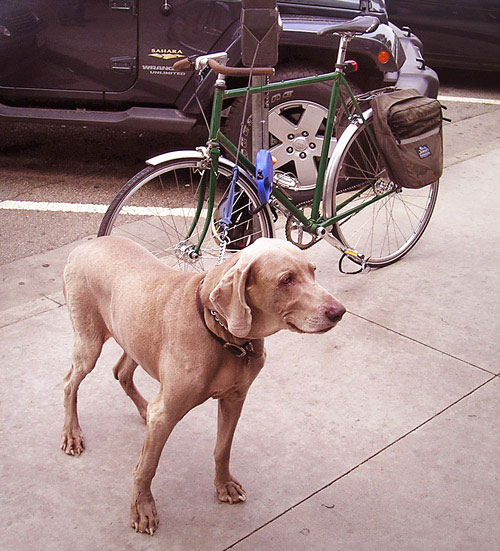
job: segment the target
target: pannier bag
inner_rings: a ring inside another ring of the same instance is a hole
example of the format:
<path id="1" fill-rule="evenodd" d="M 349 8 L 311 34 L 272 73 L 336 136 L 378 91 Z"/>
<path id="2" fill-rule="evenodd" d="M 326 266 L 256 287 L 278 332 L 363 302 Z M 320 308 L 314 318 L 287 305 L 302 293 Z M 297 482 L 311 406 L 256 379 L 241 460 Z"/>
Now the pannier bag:
<path id="1" fill-rule="evenodd" d="M 387 169 L 392 180 L 399 186 L 409 188 L 421 188 L 439 179 L 443 170 L 442 107 L 438 100 L 422 96 L 415 90 L 401 90 L 379 95 L 371 100 L 375 137 L 382 152 Z"/>

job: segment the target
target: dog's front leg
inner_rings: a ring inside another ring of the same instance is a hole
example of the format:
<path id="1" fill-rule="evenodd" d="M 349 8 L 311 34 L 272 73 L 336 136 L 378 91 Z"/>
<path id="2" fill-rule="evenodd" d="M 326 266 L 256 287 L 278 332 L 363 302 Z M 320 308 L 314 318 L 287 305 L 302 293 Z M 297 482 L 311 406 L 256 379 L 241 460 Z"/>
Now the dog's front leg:
<path id="1" fill-rule="evenodd" d="M 174 427 L 192 406 L 186 406 L 187 400 L 176 400 L 161 392 L 149 402 L 147 413 L 147 428 L 145 441 L 143 445 L 139 461 L 134 472 L 134 483 L 131 504 L 131 526 L 138 532 L 146 532 L 152 535 L 160 523 L 151 489 L 151 483 L 156 471 L 163 448 Z"/>
<path id="2" fill-rule="evenodd" d="M 229 466 L 231 447 L 235 430 L 241 413 L 245 398 L 241 399 L 234 399 L 230 398 L 219 399 L 218 408 L 217 439 L 214 455 L 215 461 L 215 478 L 214 482 L 219 500 L 232 504 L 246 500 L 246 494 L 240 483 L 230 474 Z"/>

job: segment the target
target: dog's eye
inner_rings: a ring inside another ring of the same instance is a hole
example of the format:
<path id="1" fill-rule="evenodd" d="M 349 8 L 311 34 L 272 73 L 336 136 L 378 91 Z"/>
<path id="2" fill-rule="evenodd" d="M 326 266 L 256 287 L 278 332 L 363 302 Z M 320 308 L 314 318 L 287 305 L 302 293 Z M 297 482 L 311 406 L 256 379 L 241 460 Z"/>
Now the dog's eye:
<path id="1" fill-rule="evenodd" d="M 293 278 L 291 275 L 287 275 L 283 277 L 282 277 L 280 281 L 280 285 L 285 286 L 290 286 L 293 282 Z"/>

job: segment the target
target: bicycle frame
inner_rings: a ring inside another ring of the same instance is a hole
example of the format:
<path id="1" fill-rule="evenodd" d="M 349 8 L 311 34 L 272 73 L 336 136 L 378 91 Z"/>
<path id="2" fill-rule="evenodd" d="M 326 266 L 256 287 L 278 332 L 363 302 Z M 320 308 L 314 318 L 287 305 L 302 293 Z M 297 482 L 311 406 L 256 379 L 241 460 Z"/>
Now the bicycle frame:
<path id="1" fill-rule="evenodd" d="M 320 212 L 320 205 L 323 195 L 329 150 L 333 133 L 334 122 L 339 98 L 345 108 L 346 102 L 340 91 L 342 87 L 348 92 L 360 121 L 367 128 L 369 137 L 375 144 L 375 139 L 370 129 L 367 125 L 361 109 L 345 78 L 344 74 L 339 69 L 333 72 L 257 86 L 226 90 L 225 79 L 220 74 L 216 83 L 211 117 L 209 138 L 207 145 L 210 161 L 209 199 L 207 207 L 209 212 L 199 240 L 194 249 L 197 255 L 209 228 L 214 204 L 218 170 L 218 163 L 221 153 L 219 145 L 236 158 L 236 164 L 240 164 L 249 174 L 255 174 L 255 165 L 220 131 L 223 101 L 251 94 L 270 92 L 292 87 L 296 87 L 328 81 L 332 81 L 332 88 L 326 121 L 325 134 L 321 153 L 313 199 L 311 217 L 306 217 L 300 209 L 274 184 L 272 190 L 272 196 L 279 203 L 299 221 L 303 224 L 304 228 L 313 234 L 324 233 L 326 229 L 346 217 L 387 196 L 391 191 L 377 196 L 354 208 L 350 209 L 327 220 L 322 219 Z M 205 192 L 204 188 L 200 193 L 200 200 L 187 239 L 191 236 L 198 221 L 201 213 L 202 196 Z M 342 207 L 351 201 L 354 197 L 341 205 Z"/>

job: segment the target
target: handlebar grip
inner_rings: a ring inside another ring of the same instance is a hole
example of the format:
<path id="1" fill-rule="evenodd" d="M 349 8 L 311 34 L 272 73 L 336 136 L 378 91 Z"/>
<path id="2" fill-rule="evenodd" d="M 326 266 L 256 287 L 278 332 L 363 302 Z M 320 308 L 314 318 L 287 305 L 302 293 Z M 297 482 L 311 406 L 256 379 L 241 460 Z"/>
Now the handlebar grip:
<path id="1" fill-rule="evenodd" d="M 248 76 L 252 75 L 257 76 L 270 76 L 274 75 L 274 68 L 270 67 L 256 67 L 252 68 L 240 67 L 228 67 L 219 63 L 213 59 L 209 59 L 208 64 L 215 72 L 226 75 L 237 76 Z M 194 64 L 192 64 L 189 58 L 184 58 L 177 61 L 173 64 L 173 69 L 177 71 L 194 71 L 195 69 Z"/>
<path id="2" fill-rule="evenodd" d="M 220 64 L 216 61 L 212 59 L 208 61 L 208 65 L 215 71 L 221 74 L 233 76 L 273 76 L 275 72 L 273 67 L 256 67 L 252 68 L 240 67 L 228 67 Z"/>
<path id="3" fill-rule="evenodd" d="M 190 62 L 188 58 L 184 58 L 177 61 L 173 63 L 173 69 L 177 71 L 194 71 L 194 67 Z"/>

